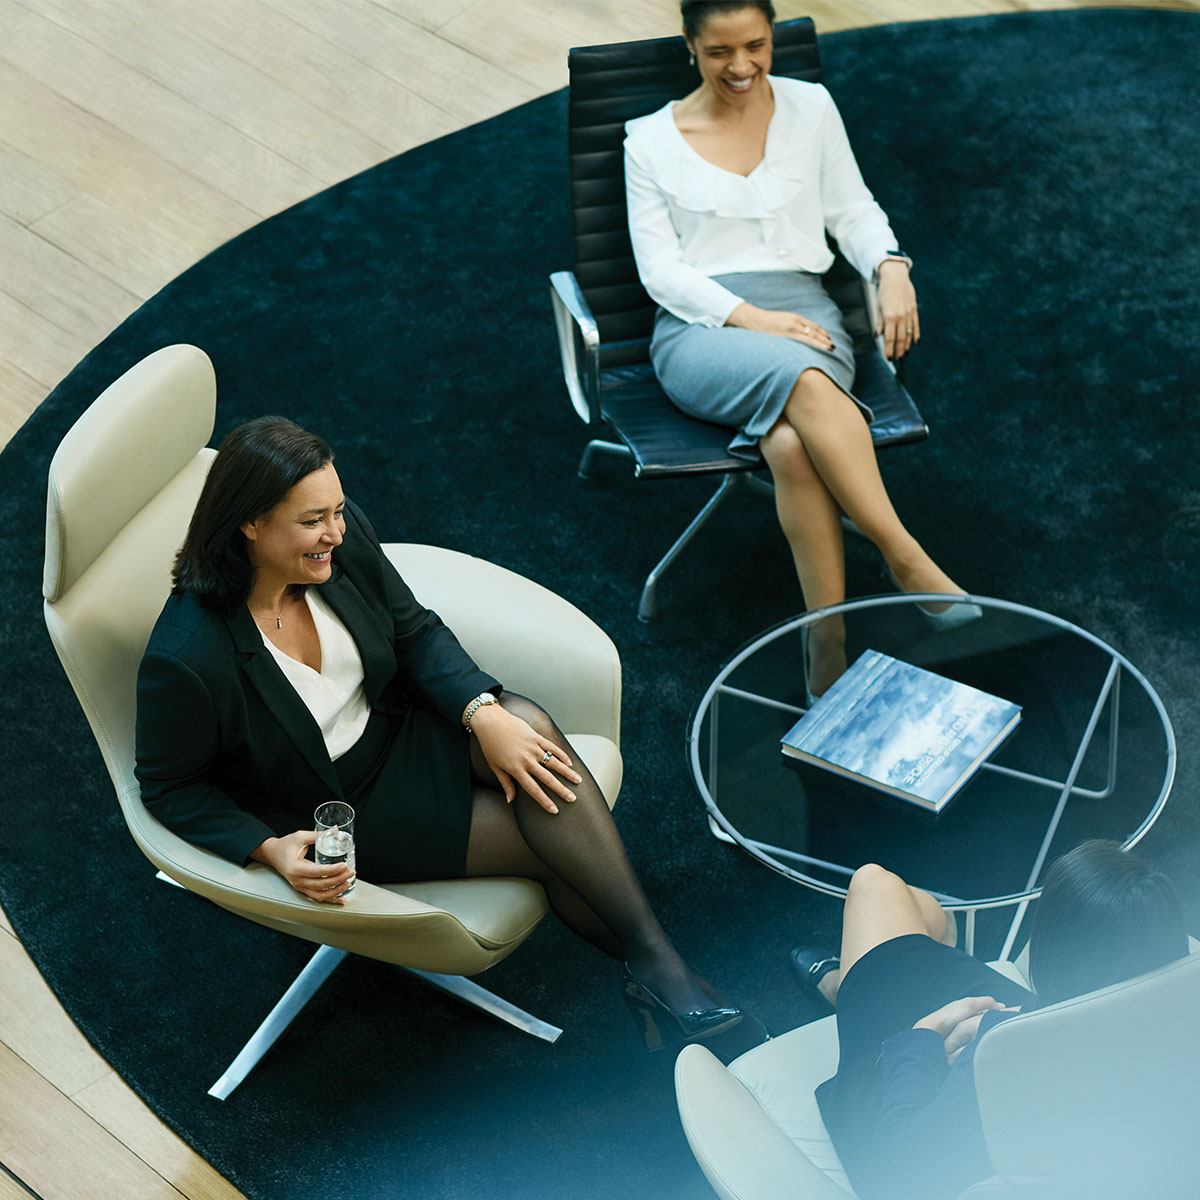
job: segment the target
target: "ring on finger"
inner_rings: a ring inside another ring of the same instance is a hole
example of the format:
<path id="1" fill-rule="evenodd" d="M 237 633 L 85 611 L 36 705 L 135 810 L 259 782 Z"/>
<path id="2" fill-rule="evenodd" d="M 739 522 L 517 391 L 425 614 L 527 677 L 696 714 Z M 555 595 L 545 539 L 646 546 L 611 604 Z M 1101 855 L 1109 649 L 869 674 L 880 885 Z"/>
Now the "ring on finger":
<path id="1" fill-rule="evenodd" d="M 541 760 L 539 765 L 544 767 L 552 756 L 551 750 L 546 750 Z"/>

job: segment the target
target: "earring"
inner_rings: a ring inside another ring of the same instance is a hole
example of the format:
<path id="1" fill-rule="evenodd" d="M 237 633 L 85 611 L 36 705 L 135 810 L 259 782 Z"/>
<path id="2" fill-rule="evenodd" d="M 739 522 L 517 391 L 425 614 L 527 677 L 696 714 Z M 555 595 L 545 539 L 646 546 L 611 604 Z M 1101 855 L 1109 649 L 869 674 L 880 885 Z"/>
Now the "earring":
<path id="1" fill-rule="evenodd" d="M 695 66 L 695 56 L 693 51 L 689 51 L 689 66 Z"/>

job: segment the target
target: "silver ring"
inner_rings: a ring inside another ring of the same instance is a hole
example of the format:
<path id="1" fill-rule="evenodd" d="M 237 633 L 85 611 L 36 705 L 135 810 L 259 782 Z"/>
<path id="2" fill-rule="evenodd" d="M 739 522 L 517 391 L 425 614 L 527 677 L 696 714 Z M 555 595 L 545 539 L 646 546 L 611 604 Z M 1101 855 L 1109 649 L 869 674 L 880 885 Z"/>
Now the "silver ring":
<path id="1" fill-rule="evenodd" d="M 550 750 L 546 750 L 542 759 L 541 760 L 539 765 L 544 767 L 550 759 L 552 755 Z"/>
<path id="2" fill-rule="evenodd" d="M 905 332 L 910 335 L 914 332 L 913 327 L 906 327 Z"/>
<path id="3" fill-rule="evenodd" d="M 807 334 L 810 332 L 810 327 L 805 323 L 802 327 L 802 333 Z"/>

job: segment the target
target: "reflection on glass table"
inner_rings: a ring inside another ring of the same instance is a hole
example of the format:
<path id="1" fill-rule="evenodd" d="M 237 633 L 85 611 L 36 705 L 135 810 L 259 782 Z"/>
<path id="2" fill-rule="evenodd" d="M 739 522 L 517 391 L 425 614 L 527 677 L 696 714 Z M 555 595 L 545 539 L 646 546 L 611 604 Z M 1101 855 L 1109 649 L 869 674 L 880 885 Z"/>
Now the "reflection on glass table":
<path id="1" fill-rule="evenodd" d="M 1113 838 L 1129 849 L 1146 834 L 1167 801 L 1175 770 L 1175 736 L 1162 702 L 1144 675 L 1118 651 L 1076 625 L 1027 606 L 983 597 L 965 598 L 979 615 L 952 628 L 936 627 L 917 606 L 946 598 L 900 594 L 851 601 L 783 622 L 752 640 L 725 663 L 694 710 L 687 733 L 692 772 L 715 835 L 736 843 L 768 867 L 815 890 L 841 897 L 855 868 L 875 861 L 937 896 L 949 908 L 966 912 L 966 949 L 973 951 L 976 911 L 991 908 L 1015 908 L 1000 957 L 1009 957 L 1029 901 L 1037 897 L 1041 874 L 1052 859 L 1089 837 Z M 806 680 L 811 638 L 838 641 L 844 629 L 847 665 L 871 649 L 1020 705 L 1023 717 L 1013 732 L 937 817 L 810 767 L 798 772 L 781 753 L 780 740 L 810 705 Z"/>

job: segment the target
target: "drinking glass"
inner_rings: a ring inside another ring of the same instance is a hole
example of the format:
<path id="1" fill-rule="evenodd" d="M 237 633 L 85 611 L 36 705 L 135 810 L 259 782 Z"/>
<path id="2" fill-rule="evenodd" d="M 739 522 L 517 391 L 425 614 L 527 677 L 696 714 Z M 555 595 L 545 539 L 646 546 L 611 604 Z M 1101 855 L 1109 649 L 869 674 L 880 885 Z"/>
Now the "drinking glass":
<path id="1" fill-rule="evenodd" d="M 351 871 L 355 870 L 354 822 L 355 818 L 354 808 L 343 802 L 327 802 L 320 805 L 314 813 L 315 826 L 317 834 L 315 846 L 315 860 L 319 865 L 348 863 Z M 355 882 L 353 878 L 348 886 L 338 897 L 345 896 L 354 890 Z"/>

